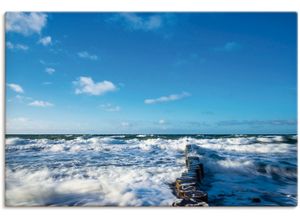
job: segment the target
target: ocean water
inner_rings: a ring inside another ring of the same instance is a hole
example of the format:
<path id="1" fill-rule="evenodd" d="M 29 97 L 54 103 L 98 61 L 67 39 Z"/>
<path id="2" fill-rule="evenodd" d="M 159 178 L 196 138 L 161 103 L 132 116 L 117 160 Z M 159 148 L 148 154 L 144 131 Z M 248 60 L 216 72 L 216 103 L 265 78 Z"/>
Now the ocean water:
<path id="1" fill-rule="evenodd" d="M 173 186 L 175 179 L 185 171 L 185 164 L 184 151 L 187 144 L 193 144 L 193 151 L 189 154 L 200 156 L 203 162 L 205 175 L 201 188 L 209 194 L 209 206 L 297 206 L 297 135 L 118 135 L 7 135 L 5 150 L 5 201 L 7 206 L 170 206 L 176 199 Z"/>

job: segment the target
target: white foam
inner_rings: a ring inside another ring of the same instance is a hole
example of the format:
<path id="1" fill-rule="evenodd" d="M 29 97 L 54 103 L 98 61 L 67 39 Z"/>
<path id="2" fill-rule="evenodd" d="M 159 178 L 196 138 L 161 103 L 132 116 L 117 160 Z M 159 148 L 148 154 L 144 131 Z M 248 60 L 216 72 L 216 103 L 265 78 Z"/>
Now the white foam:
<path id="1" fill-rule="evenodd" d="M 16 137 L 17 138 L 6 138 L 6 145 L 14 145 L 18 143 L 21 139 Z"/>
<path id="2" fill-rule="evenodd" d="M 174 141 L 170 140 L 156 139 L 149 139 L 141 141 L 137 139 L 123 140 L 119 140 L 112 137 L 94 137 L 88 138 L 78 137 L 74 139 L 68 140 L 31 139 L 27 144 L 14 146 L 18 150 L 34 148 L 46 152 L 50 157 L 52 153 L 69 153 L 85 152 L 83 160 L 77 161 L 72 157 L 70 164 L 79 164 L 83 161 L 92 162 L 87 157 L 92 153 L 99 152 L 100 156 L 102 151 L 108 152 L 116 157 L 115 161 L 108 161 L 108 163 L 123 163 L 128 164 L 132 160 L 136 160 L 138 164 L 143 166 L 126 166 L 122 167 L 116 166 L 98 166 L 94 164 L 77 166 L 64 166 L 64 162 L 52 169 L 46 168 L 23 168 L 13 171 L 7 168 L 6 176 L 6 204 L 13 206 L 58 205 L 68 205 L 72 204 L 72 200 L 81 205 L 107 205 L 130 206 L 153 205 L 171 205 L 175 198 L 168 184 L 172 183 L 182 172 L 184 168 L 184 159 L 180 160 L 174 157 L 179 149 L 183 150 L 187 141 L 183 139 Z M 148 151 L 153 149 L 159 149 L 159 158 L 152 157 L 153 162 L 147 163 L 144 158 L 152 158 L 147 156 Z M 173 165 L 168 167 L 164 163 L 159 166 L 155 165 L 156 160 L 164 159 L 164 156 L 173 159 Z M 133 154 L 131 150 L 138 154 L 128 159 L 127 154 Z M 182 166 L 176 166 L 176 164 L 182 164 Z M 143 167 L 144 162 L 147 166 Z"/>
<path id="3" fill-rule="evenodd" d="M 60 152 L 64 150 L 64 145 L 62 144 L 56 144 L 52 145 L 50 149 L 49 150 L 49 151 L 56 152 Z"/>
<path id="4" fill-rule="evenodd" d="M 167 150 L 180 151 L 184 151 L 185 147 L 189 142 L 189 139 L 187 138 L 182 138 L 174 140 L 170 139 L 153 138 L 149 139 L 143 140 L 139 142 L 139 146 L 143 149 L 144 149 L 148 150 L 154 147 L 157 147 L 161 149 Z"/>
<path id="5" fill-rule="evenodd" d="M 253 164 L 253 162 L 249 160 L 235 160 L 228 159 L 224 160 L 219 160 L 218 163 L 220 165 L 223 167 L 228 168 L 233 168 L 244 169 L 245 167 L 252 166 Z"/>
<path id="6" fill-rule="evenodd" d="M 257 138 L 257 141 L 269 143 L 277 142 L 281 142 L 285 140 L 286 139 L 282 136 L 267 136 L 265 137 L 261 137 Z"/>
<path id="7" fill-rule="evenodd" d="M 136 138 L 125 140 L 121 140 L 116 137 L 79 137 L 70 140 L 30 139 L 6 138 L 6 148 L 20 150 L 33 148 L 42 151 L 49 157 L 66 156 L 68 161 L 57 161 L 60 165 L 53 168 L 23 166 L 17 167 L 6 167 L 6 204 L 13 206 L 56 205 L 107 205 L 130 206 L 152 205 L 156 206 L 169 205 L 176 199 L 168 184 L 173 183 L 177 177 L 184 171 L 184 159 L 183 152 L 187 144 L 194 144 L 205 152 L 217 152 L 217 158 L 206 158 L 205 167 L 210 168 L 218 173 L 218 170 L 238 170 L 247 172 L 256 162 L 253 156 L 270 156 L 267 154 L 288 153 L 297 146 L 280 142 L 282 136 L 264 137 L 257 138 L 240 136 L 231 138 L 215 138 L 199 139 L 187 137 L 175 139 L 151 138 L 140 140 Z M 102 151 L 113 157 L 107 160 L 108 164 L 100 159 L 89 159 L 89 157 L 101 155 Z M 273 167 L 265 169 L 270 173 L 274 171 Z M 74 158 L 80 154 L 80 158 Z M 98 160 L 96 165 L 94 160 Z"/>
<path id="8" fill-rule="evenodd" d="M 285 153 L 290 151 L 293 145 L 284 143 L 255 143 L 255 138 L 219 138 L 215 139 L 194 139 L 190 140 L 190 144 L 195 144 L 203 148 L 206 148 L 214 150 L 225 151 L 239 152 L 246 153 L 263 153 L 261 154 L 270 153 Z"/>
<path id="9" fill-rule="evenodd" d="M 35 171 L 23 169 L 13 172 L 7 168 L 6 175 L 6 183 L 7 187 L 6 194 L 6 204 L 10 206 L 32 206 L 52 204 L 63 199 L 75 197 L 83 205 L 106 205 L 129 206 L 154 205 L 169 206 L 176 199 L 168 185 L 171 183 L 181 174 L 182 170 L 177 168 L 144 168 L 112 167 L 109 169 L 103 167 L 99 168 L 94 167 L 92 168 L 84 168 L 90 176 L 87 178 L 81 178 L 82 170 L 76 170 L 71 168 L 67 170 L 62 170 L 58 169 L 50 170 L 45 168 Z M 62 178 L 56 179 L 52 176 L 67 171 L 68 176 Z M 91 198 L 87 201 L 85 201 L 86 198 Z"/>
<path id="10" fill-rule="evenodd" d="M 143 135 L 141 134 L 136 136 L 142 138 L 147 136 L 148 135 Z"/>
<path id="11" fill-rule="evenodd" d="M 6 139 L 6 147 L 8 148 L 29 149 L 34 147 L 49 152 L 57 152 L 68 151 L 72 152 L 87 151 L 101 151 L 105 150 L 116 151 L 121 151 L 125 149 L 135 148 L 139 148 L 145 151 L 150 151 L 151 149 L 158 148 L 169 151 L 184 151 L 186 144 L 195 144 L 203 148 L 208 148 L 214 150 L 218 150 L 251 153 L 284 153 L 289 151 L 292 145 L 284 143 L 277 143 L 284 140 L 284 137 L 280 136 L 271 136 L 269 137 L 261 137 L 257 138 L 253 137 L 218 138 L 208 139 L 181 138 L 177 139 L 173 139 L 151 138 L 143 140 L 134 139 L 126 140 L 122 140 L 111 137 L 94 137 L 85 139 L 80 137 L 70 140 L 57 140 L 41 139 L 29 140 L 23 144 L 24 140 L 19 138 L 10 138 Z"/>

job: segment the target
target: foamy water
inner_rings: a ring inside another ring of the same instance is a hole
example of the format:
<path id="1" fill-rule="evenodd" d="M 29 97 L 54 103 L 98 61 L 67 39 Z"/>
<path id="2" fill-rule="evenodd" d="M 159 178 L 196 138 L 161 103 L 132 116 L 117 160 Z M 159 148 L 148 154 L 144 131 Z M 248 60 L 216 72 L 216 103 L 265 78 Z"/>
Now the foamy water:
<path id="1" fill-rule="evenodd" d="M 185 169 L 184 152 L 186 144 L 193 144 L 194 150 L 191 154 L 201 156 L 204 163 L 205 176 L 202 188 L 208 192 L 210 205 L 297 205 L 297 136 L 265 136 L 261 135 L 251 136 L 210 136 L 200 135 L 186 136 L 182 135 L 172 136 L 121 135 L 117 136 L 67 135 L 58 135 L 28 136 L 6 136 L 6 204 L 10 206 L 120 206 L 170 206 L 176 198 L 173 192 L 172 185 Z M 259 198 L 259 203 L 253 203 L 253 198 Z"/>

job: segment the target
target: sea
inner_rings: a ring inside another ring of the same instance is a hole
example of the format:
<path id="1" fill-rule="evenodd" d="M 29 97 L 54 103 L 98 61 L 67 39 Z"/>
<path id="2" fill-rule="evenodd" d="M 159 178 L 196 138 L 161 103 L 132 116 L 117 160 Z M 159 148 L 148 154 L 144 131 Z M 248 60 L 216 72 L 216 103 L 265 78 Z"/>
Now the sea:
<path id="1" fill-rule="evenodd" d="M 297 206 L 297 135 L 152 135 L 70 135 L 6 135 L 5 154 L 5 206 L 170 206 L 177 198 L 174 192 L 174 181 L 186 170 L 185 161 L 185 148 L 187 144 L 192 144 L 194 150 L 191 154 L 199 156 L 204 166 L 204 178 L 200 188 L 208 194 L 208 206 Z"/>

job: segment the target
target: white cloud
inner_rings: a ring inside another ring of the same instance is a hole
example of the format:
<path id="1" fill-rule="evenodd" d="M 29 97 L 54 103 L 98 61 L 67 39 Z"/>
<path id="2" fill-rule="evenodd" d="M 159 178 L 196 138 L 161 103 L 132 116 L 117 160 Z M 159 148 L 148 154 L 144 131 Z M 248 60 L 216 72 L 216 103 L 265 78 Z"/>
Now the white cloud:
<path id="1" fill-rule="evenodd" d="M 26 45 L 20 44 L 16 44 L 15 47 L 17 49 L 23 50 L 27 50 L 30 48 Z"/>
<path id="2" fill-rule="evenodd" d="M 6 45 L 9 49 L 13 49 L 14 47 L 14 45 L 10 42 L 8 41 L 6 44 Z"/>
<path id="3" fill-rule="evenodd" d="M 41 59 L 40 61 L 39 59 L 39 63 L 46 66 L 55 66 L 59 64 L 55 62 L 49 62 Z"/>
<path id="4" fill-rule="evenodd" d="M 117 17 L 116 17 L 111 20 L 120 20 L 120 19 L 124 21 L 130 29 L 137 30 L 149 31 L 157 29 L 161 27 L 163 23 L 163 21 L 162 16 L 158 15 L 153 15 L 145 17 L 132 13 L 122 13 Z"/>
<path id="5" fill-rule="evenodd" d="M 178 67 L 179 66 L 190 65 L 201 64 L 205 63 L 206 59 L 202 57 L 201 57 L 196 53 L 191 53 L 189 54 L 182 55 L 174 62 L 174 66 Z"/>
<path id="6" fill-rule="evenodd" d="M 8 41 L 6 44 L 7 48 L 12 49 L 13 51 L 13 49 L 26 51 L 27 50 L 30 48 L 26 45 L 22 44 L 13 44 L 12 42 Z"/>
<path id="7" fill-rule="evenodd" d="M 143 102 L 146 104 L 153 104 L 167 102 L 179 100 L 184 98 L 190 96 L 190 94 L 186 92 L 182 92 L 181 94 L 173 94 L 168 96 L 164 96 L 154 99 L 147 99 Z"/>
<path id="8" fill-rule="evenodd" d="M 52 39 L 51 36 L 47 36 L 43 38 L 41 38 L 38 42 L 38 43 L 43 45 L 46 46 L 52 43 Z"/>
<path id="9" fill-rule="evenodd" d="M 91 77 L 83 77 L 83 76 L 73 83 L 77 86 L 77 87 L 75 91 L 75 94 L 83 94 L 83 93 L 91 95 L 102 95 L 108 92 L 111 92 L 116 90 L 117 88 L 113 83 L 109 81 L 96 82 L 95 83 Z"/>
<path id="10" fill-rule="evenodd" d="M 166 121 L 162 119 L 157 122 L 160 124 L 165 124 L 166 122 Z"/>
<path id="11" fill-rule="evenodd" d="M 18 94 L 18 95 L 15 96 L 15 97 L 18 101 L 22 103 L 23 102 L 28 100 L 32 100 L 32 98 L 31 97 L 23 96 Z"/>
<path id="12" fill-rule="evenodd" d="M 224 49 L 228 51 L 234 50 L 240 48 L 240 45 L 238 43 L 234 42 L 228 42 L 224 45 Z"/>
<path id="13" fill-rule="evenodd" d="M 113 105 L 109 103 L 108 104 L 104 104 L 100 106 L 100 107 L 106 111 L 111 112 L 117 112 L 121 110 L 121 107 L 116 105 Z"/>
<path id="14" fill-rule="evenodd" d="M 40 33 L 42 29 L 46 26 L 47 20 L 47 15 L 44 13 L 33 12 L 29 13 L 21 12 L 10 12 L 6 13 L 6 31 L 9 32 L 14 32 L 22 34 L 27 36 L 28 35 L 35 33 Z"/>
<path id="15" fill-rule="evenodd" d="M 46 65 L 46 62 L 43 60 L 39 60 L 39 61 L 42 65 Z"/>
<path id="16" fill-rule="evenodd" d="M 22 100 L 23 98 L 24 97 L 20 95 L 16 95 L 16 97 L 18 100 Z"/>
<path id="17" fill-rule="evenodd" d="M 232 41 L 233 42 L 228 42 L 223 45 L 223 46 L 215 48 L 215 51 L 224 51 L 228 52 L 237 50 L 241 49 L 241 45 L 239 43 Z"/>
<path id="18" fill-rule="evenodd" d="M 28 104 L 29 106 L 40 107 L 52 107 L 53 105 L 53 104 L 49 102 L 36 100 L 37 101 L 34 101 Z"/>
<path id="19" fill-rule="evenodd" d="M 15 121 L 21 122 L 24 123 L 29 121 L 29 119 L 24 117 L 18 117 L 20 118 L 16 118 Z"/>
<path id="20" fill-rule="evenodd" d="M 19 118 L 15 118 L 11 119 L 11 121 L 16 122 L 24 123 L 29 121 L 29 119 L 25 117 L 17 117 Z"/>
<path id="21" fill-rule="evenodd" d="M 8 87 L 14 91 L 18 93 L 24 93 L 24 91 L 22 87 L 20 85 L 11 83 L 12 84 L 7 84 Z"/>
<path id="22" fill-rule="evenodd" d="M 24 117 L 18 117 L 16 118 L 7 118 L 6 123 L 6 127 L 7 131 L 14 130 L 14 127 L 17 131 L 17 128 L 24 127 L 26 127 L 29 121 L 30 123 L 30 120 L 28 118 Z"/>
<path id="23" fill-rule="evenodd" d="M 81 51 L 83 52 L 78 52 L 77 55 L 81 58 L 93 60 L 98 60 L 98 56 L 96 55 L 90 54 L 86 51 Z"/>
<path id="24" fill-rule="evenodd" d="M 51 75 L 52 74 L 56 71 L 55 70 L 54 68 L 47 67 L 49 68 L 45 68 L 45 72 Z"/>
<path id="25" fill-rule="evenodd" d="M 128 122 L 121 122 L 121 126 L 124 127 L 128 127 L 132 125 Z"/>

